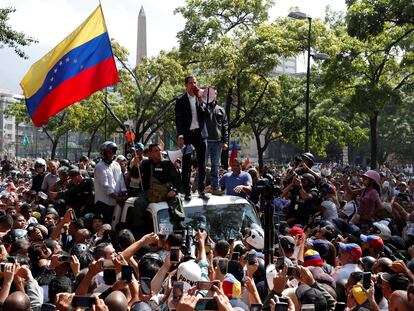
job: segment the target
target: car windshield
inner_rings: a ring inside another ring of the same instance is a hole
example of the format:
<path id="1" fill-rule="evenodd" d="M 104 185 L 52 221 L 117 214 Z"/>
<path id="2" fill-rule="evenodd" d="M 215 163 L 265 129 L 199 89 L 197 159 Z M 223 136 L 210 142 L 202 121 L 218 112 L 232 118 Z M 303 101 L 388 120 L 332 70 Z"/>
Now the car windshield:
<path id="1" fill-rule="evenodd" d="M 245 203 L 237 204 L 233 203 L 231 204 L 222 204 L 211 206 L 191 206 L 185 208 L 185 223 L 190 225 L 193 229 L 198 229 L 200 216 L 205 216 L 207 221 L 207 230 L 214 241 L 217 241 L 222 239 L 227 240 L 232 237 L 241 239 L 240 229 L 248 227 L 253 223 L 260 224 L 260 223 L 250 204 Z M 158 212 L 158 223 L 162 226 L 169 223 L 169 217 L 168 210 L 163 209 Z"/>

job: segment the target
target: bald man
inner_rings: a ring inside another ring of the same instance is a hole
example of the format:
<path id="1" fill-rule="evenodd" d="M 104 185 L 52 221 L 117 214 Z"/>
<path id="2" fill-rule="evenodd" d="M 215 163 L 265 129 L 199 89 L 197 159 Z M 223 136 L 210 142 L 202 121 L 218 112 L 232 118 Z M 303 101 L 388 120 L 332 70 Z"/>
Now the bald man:
<path id="1" fill-rule="evenodd" d="M 17 291 L 10 294 L 5 301 L 3 305 L 3 310 L 12 311 L 29 311 L 31 310 L 29 297 L 25 294 L 21 292 Z"/>
<path id="2" fill-rule="evenodd" d="M 109 310 L 114 311 L 128 311 L 128 301 L 124 294 L 122 292 L 118 291 L 113 291 L 115 292 L 110 293 L 106 299 L 105 298 L 105 303 Z"/>

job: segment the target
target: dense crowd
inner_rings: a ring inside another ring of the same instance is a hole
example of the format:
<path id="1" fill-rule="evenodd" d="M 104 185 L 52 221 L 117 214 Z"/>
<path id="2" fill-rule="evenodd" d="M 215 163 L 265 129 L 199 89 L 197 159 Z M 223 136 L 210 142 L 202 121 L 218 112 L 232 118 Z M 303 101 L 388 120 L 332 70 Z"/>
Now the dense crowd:
<path id="1" fill-rule="evenodd" d="M 208 222 L 195 233 L 195 256 L 187 255 L 183 215 L 173 218 L 186 210 L 169 213 L 175 230 L 168 235 L 142 231 L 139 220 L 147 204 L 161 200 L 152 191 L 153 175 L 157 172 L 146 167 L 161 167 L 172 178 L 157 177 L 157 186 L 168 185 L 165 195 L 173 210 L 175 200 L 184 200 L 180 184 L 180 159 L 172 163 L 155 143 L 146 148 L 141 144 L 135 145 L 133 158 L 129 161 L 122 155 L 116 156 L 117 146 L 109 141 L 101 146 L 102 159 L 93 161 L 84 156 L 75 163 L 43 159 L 10 161 L 6 158 L 1 162 L 0 217 L 0 283 L 0 306 L 5 310 L 234 310 L 414 310 L 414 246 L 414 181 L 408 172 L 402 174 L 383 166 L 378 172 L 341 165 L 314 165 L 314 157 L 309 152 L 296 157 L 288 167 L 266 167 L 261 175 L 253 164 L 234 159 L 230 171 L 219 170 L 219 190 L 214 195 L 236 195 L 249 199 L 263 221 L 263 181 L 272 188 L 271 204 L 274 209 L 276 246 L 272 265 L 264 265 L 264 233 L 261 227 L 253 224 L 248 228 L 241 228 L 241 238 L 212 241 Z M 107 209 L 116 204 L 122 205 L 128 197 L 138 197 L 132 222 L 111 227 L 111 215 Z M 198 169 L 194 166 L 191 180 L 196 191 L 198 182 Z M 208 166 L 205 193 L 212 192 Z M 114 170 L 109 178 L 108 168 Z M 152 177 L 145 183 L 148 174 Z"/>

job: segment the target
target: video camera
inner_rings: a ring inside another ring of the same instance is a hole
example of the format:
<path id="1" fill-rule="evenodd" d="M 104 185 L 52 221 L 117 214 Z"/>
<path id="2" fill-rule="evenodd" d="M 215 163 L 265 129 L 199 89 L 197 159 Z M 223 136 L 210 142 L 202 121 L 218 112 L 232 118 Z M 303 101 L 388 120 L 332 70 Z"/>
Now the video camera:
<path id="1" fill-rule="evenodd" d="M 389 243 L 388 243 L 386 244 L 385 244 L 381 253 L 380 254 L 381 257 L 386 257 L 392 260 L 393 261 L 400 260 L 404 260 L 402 261 L 407 262 L 407 258 L 398 250 L 397 250 L 395 246 Z"/>
<path id="2" fill-rule="evenodd" d="M 198 246 L 198 242 L 195 237 L 197 231 L 207 231 L 207 221 L 205 216 L 203 214 L 196 219 L 193 220 L 193 226 L 189 224 L 184 228 L 179 230 L 175 230 L 174 232 L 183 236 L 182 242 L 183 241 L 182 247 L 186 250 L 184 253 L 187 256 L 194 256 L 195 254 L 195 250 L 193 246 Z"/>
<path id="3" fill-rule="evenodd" d="M 267 178 L 263 178 L 259 179 L 256 185 L 256 187 L 260 193 L 260 195 L 264 197 L 267 200 L 271 200 L 275 197 L 279 196 L 282 192 L 281 188 L 277 185 L 274 181 Z"/>

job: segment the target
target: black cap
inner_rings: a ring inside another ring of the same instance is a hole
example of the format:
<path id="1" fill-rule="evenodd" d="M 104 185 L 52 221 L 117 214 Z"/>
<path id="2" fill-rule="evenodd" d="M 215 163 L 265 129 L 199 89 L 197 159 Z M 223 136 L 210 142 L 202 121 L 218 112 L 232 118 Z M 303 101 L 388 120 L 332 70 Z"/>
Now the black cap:
<path id="1" fill-rule="evenodd" d="M 104 219 L 102 214 L 94 214 L 93 219 L 92 217 L 92 221 L 94 219 L 99 219 L 103 220 Z"/>
<path id="2" fill-rule="evenodd" d="M 294 238 L 288 235 L 286 236 L 280 236 L 279 239 L 280 245 L 283 249 L 285 251 L 293 251 L 295 247 L 295 242 Z"/>
<path id="3" fill-rule="evenodd" d="M 77 168 L 74 168 L 70 169 L 68 174 L 70 178 L 75 177 L 80 175 L 80 170 Z"/>
<path id="4" fill-rule="evenodd" d="M 296 295 L 301 304 L 313 304 L 315 307 L 315 311 L 323 310 L 327 310 L 328 309 L 328 305 L 326 299 L 323 295 L 321 291 L 315 288 L 311 288 L 310 286 L 303 284 L 299 285 L 296 290 Z"/>
<path id="5" fill-rule="evenodd" d="M 389 274 L 391 273 L 383 273 L 381 276 L 382 279 L 386 281 L 389 285 L 392 291 L 401 290 L 406 290 L 408 286 L 410 283 L 409 279 L 403 274 L 401 273 Z"/>

